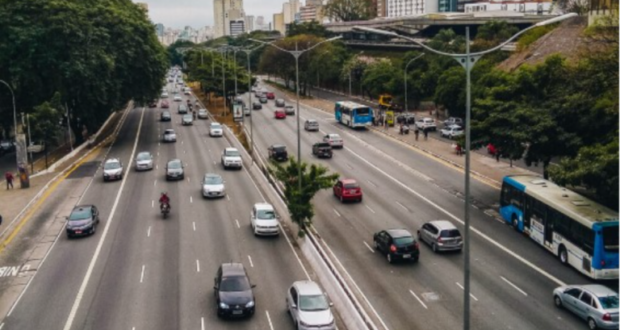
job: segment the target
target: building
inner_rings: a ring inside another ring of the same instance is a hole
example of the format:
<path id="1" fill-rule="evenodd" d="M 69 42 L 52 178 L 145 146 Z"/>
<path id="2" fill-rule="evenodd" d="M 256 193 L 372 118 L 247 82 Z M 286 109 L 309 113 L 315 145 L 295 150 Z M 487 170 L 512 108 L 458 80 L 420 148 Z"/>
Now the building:
<path id="1" fill-rule="evenodd" d="M 416 15 L 420 15 L 438 12 L 438 0 L 386 0 L 386 9 L 387 17 L 403 17 Z"/>
<path id="2" fill-rule="evenodd" d="M 245 28 L 246 32 L 250 32 L 255 30 L 255 19 L 253 15 L 249 15 L 245 16 Z"/>
<path id="3" fill-rule="evenodd" d="M 545 12 L 549 12 L 552 4 L 551 2 L 498 2 L 500 3 L 492 2 L 477 2 L 464 5 L 464 11 L 467 13 L 481 12 L 504 11 L 533 14 L 542 14 Z"/>
<path id="4" fill-rule="evenodd" d="M 588 16 L 588 25 L 591 25 L 595 23 L 606 25 L 609 25 L 614 27 L 618 27 L 618 19 L 617 15 L 618 11 L 618 0 L 590 0 L 590 6 Z"/>
<path id="5" fill-rule="evenodd" d="M 386 17 L 387 15 L 386 8 L 387 10 L 387 3 L 386 5 L 387 0 L 373 0 L 373 5 L 375 6 L 376 12 L 377 17 Z M 440 1 L 442 0 L 438 0 Z"/>
<path id="6" fill-rule="evenodd" d="M 295 20 L 295 14 L 300 12 L 301 4 L 299 0 L 291 0 L 288 2 L 283 3 L 282 12 L 285 26 L 287 24 L 293 23 Z"/>
<path id="7" fill-rule="evenodd" d="M 316 21 L 320 23 L 322 22 L 324 17 L 322 11 L 322 6 L 307 5 L 302 7 L 301 7 L 299 15 L 300 17 L 300 22 L 307 22 Z"/>
<path id="8" fill-rule="evenodd" d="M 306 0 L 306 6 L 321 6 L 323 5 L 323 1 L 321 0 Z"/>
<path id="9" fill-rule="evenodd" d="M 279 31 L 282 35 L 284 35 L 286 31 L 284 21 L 284 17 L 283 13 L 273 14 L 273 30 Z"/>
<path id="10" fill-rule="evenodd" d="M 155 26 L 156 34 L 158 37 L 159 38 L 163 37 L 165 28 L 163 24 L 161 23 L 157 23 Z"/>
<path id="11" fill-rule="evenodd" d="M 214 20 L 214 25 L 215 37 L 220 37 L 226 35 L 230 35 L 230 21 L 243 20 L 245 15 L 243 9 L 243 0 L 214 0 L 213 4 Z"/>
<path id="12" fill-rule="evenodd" d="M 457 12 L 458 10 L 458 0 L 439 0 L 438 5 L 438 12 Z"/>
<path id="13" fill-rule="evenodd" d="M 229 27 L 230 35 L 232 36 L 236 36 L 244 33 L 245 31 L 245 20 L 241 19 L 237 20 L 231 20 L 229 24 L 230 24 L 230 29 Z"/>

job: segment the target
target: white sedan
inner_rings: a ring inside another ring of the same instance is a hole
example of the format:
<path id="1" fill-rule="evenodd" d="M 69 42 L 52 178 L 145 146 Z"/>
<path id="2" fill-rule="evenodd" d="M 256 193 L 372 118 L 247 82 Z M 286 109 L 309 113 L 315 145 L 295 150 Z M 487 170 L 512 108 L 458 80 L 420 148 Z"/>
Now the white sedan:
<path id="1" fill-rule="evenodd" d="M 222 197 L 226 195 L 224 181 L 220 175 L 211 173 L 206 173 L 203 179 L 202 188 L 202 194 L 204 198 Z"/>
<path id="2" fill-rule="evenodd" d="M 457 125 L 450 125 L 441 129 L 441 136 L 446 137 L 450 139 L 453 139 L 464 134 L 463 128 Z"/>
<path id="3" fill-rule="evenodd" d="M 217 136 L 218 137 L 222 137 L 223 135 L 223 128 L 221 124 L 216 122 L 212 122 L 210 126 L 209 133 L 210 136 L 213 137 Z"/>
<path id="4" fill-rule="evenodd" d="M 182 97 L 179 95 L 175 95 L 173 99 L 175 102 L 180 102 L 182 101 Z"/>
<path id="5" fill-rule="evenodd" d="M 267 203 L 256 203 L 253 208 L 250 215 L 250 220 L 252 229 L 255 235 L 279 235 L 279 224 L 277 218 L 278 218 L 274 210 L 273 206 Z"/>

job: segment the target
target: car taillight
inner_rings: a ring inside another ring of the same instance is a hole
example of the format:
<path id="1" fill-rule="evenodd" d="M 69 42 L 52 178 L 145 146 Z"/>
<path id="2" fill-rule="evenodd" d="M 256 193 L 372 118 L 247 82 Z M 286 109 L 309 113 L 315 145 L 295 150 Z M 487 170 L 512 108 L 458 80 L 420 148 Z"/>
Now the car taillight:
<path id="1" fill-rule="evenodd" d="M 605 313 L 602 318 L 605 321 L 611 321 L 612 319 L 610 314 L 609 313 Z"/>
<path id="2" fill-rule="evenodd" d="M 441 243 L 442 242 L 442 238 L 440 236 L 437 240 L 438 243 Z"/>
<path id="3" fill-rule="evenodd" d="M 392 252 L 396 252 L 397 250 L 396 246 L 395 245 L 391 245 L 390 247 L 390 251 Z"/>

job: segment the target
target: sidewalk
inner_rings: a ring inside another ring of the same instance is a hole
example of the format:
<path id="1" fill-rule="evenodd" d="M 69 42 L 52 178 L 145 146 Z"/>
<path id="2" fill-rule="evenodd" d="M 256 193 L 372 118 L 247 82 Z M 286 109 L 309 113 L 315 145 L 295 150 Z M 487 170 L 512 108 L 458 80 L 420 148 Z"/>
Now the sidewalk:
<path id="1" fill-rule="evenodd" d="M 398 126 L 387 128 L 371 126 L 370 128 L 371 132 L 397 140 L 422 151 L 459 168 L 464 169 L 465 165 L 465 156 L 457 156 L 451 144 L 430 136 L 426 142 L 421 131 L 417 142 L 415 136 L 412 130 L 409 135 L 400 135 Z M 493 158 L 477 152 L 470 152 L 470 165 L 471 173 L 488 183 L 500 189 L 503 177 L 510 175 L 540 175 L 523 167 L 512 166 L 501 158 L 499 162 Z M 334 104 L 334 100 L 316 99 L 300 99 L 300 103 L 305 105 L 311 107 L 333 114 Z M 295 98 L 295 94 L 289 91 L 280 90 L 290 98 Z"/>

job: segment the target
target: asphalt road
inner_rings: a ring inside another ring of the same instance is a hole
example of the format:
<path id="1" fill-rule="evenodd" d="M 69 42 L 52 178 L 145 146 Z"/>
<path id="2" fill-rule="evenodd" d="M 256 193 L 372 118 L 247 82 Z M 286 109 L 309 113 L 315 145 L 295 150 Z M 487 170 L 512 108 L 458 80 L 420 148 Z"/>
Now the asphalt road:
<path id="1" fill-rule="evenodd" d="M 159 122 L 160 109 L 132 109 L 108 156 L 120 158 L 126 168 L 125 180 L 103 183 L 101 170 L 97 165 L 76 171 L 67 180 L 95 175 L 81 199 L 81 203 L 98 205 L 101 215 L 101 224 L 94 236 L 71 240 L 61 235 L 29 287 L 10 315 L 4 319 L 3 329 L 70 329 L 105 329 L 290 329 L 293 325 L 284 308 L 285 292 L 293 281 L 307 278 L 285 237 L 255 238 L 249 228 L 249 216 L 252 204 L 264 201 L 246 171 L 223 171 L 220 162 L 220 151 L 230 145 L 225 138 L 209 138 L 207 127 L 209 121 L 198 120 L 193 126 L 182 127 L 175 103 L 171 101 L 173 120 L 167 123 Z M 255 289 L 257 309 L 253 319 L 239 321 L 222 321 L 216 315 L 213 279 L 220 264 L 231 261 L 244 263 Z M 200 192 L 200 182 L 206 172 L 220 173 L 225 179 L 228 197 L 216 200 L 204 200 Z M 184 181 L 165 182 L 164 168 L 167 161 L 178 157 L 186 164 Z M 141 150 L 154 153 L 157 168 L 147 172 L 135 172 L 130 159 Z M 164 220 L 160 215 L 157 201 L 161 191 L 167 191 L 171 198 L 172 207 L 171 216 Z M 161 137 L 165 128 L 175 128 L 178 139 L 177 143 L 162 144 Z"/>
<path id="2" fill-rule="evenodd" d="M 318 119 L 322 132 L 301 132 L 302 160 L 327 166 L 332 171 L 358 180 L 364 191 L 364 201 L 359 204 L 342 204 L 334 198 L 329 190 L 320 192 L 314 199 L 316 214 L 313 221 L 319 233 L 327 243 L 383 321 L 382 327 L 389 329 L 456 329 L 462 327 L 463 275 L 463 256 L 459 253 L 434 254 L 428 246 L 422 245 L 420 261 L 415 264 L 391 265 L 373 249 L 372 234 L 382 229 L 400 227 L 415 233 L 425 221 L 440 219 L 450 220 L 463 232 L 463 172 L 408 147 L 368 131 L 355 131 L 337 124 L 331 114 L 301 107 L 302 128 L 304 119 Z M 525 237 L 517 234 L 508 226 L 486 214 L 498 201 L 499 191 L 473 178 L 471 189 L 475 207 L 471 211 L 472 238 L 471 247 L 471 323 L 473 329 L 581 329 L 585 326 L 579 319 L 564 311 L 556 309 L 552 302 L 551 291 L 561 283 L 592 283 L 589 279 L 570 268 L 562 266 L 556 258 Z M 296 116 L 289 116 L 284 120 L 275 120 L 273 115 L 274 103 L 270 101 L 261 111 L 253 111 L 254 136 L 259 152 L 265 158 L 267 146 L 275 143 L 286 145 L 290 155 L 297 156 Z M 311 156 L 311 144 L 320 141 L 325 133 L 339 133 L 345 140 L 344 150 L 335 150 L 333 159 L 319 160 Z M 283 98 L 290 104 L 295 103 L 277 91 L 275 96 Z"/>

